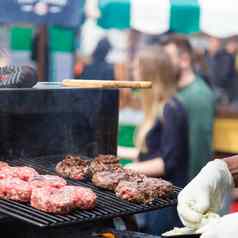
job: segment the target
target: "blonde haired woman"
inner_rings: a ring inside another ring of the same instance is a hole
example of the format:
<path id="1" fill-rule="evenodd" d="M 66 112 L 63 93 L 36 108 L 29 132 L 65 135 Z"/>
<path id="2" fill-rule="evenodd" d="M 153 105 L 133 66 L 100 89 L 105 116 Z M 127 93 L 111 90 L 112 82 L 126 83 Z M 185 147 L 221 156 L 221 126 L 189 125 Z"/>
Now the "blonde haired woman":
<path id="1" fill-rule="evenodd" d="M 169 57 L 166 53 L 163 48 L 152 46 L 139 51 L 134 63 L 134 76 L 136 80 L 145 80 L 152 81 L 153 85 L 153 89 L 143 91 L 143 100 L 144 122 L 138 129 L 136 137 L 136 145 L 139 151 L 138 162 L 128 165 L 129 168 L 153 177 L 162 177 L 172 182 L 178 186 L 183 186 L 187 183 L 188 163 L 188 129 L 186 112 L 182 105 L 176 97 L 178 82 L 178 72 L 174 67 Z M 176 208 L 171 208 L 156 212 L 146 214 L 146 232 L 157 235 L 175 226 L 179 225 L 179 220 L 176 213 Z"/>

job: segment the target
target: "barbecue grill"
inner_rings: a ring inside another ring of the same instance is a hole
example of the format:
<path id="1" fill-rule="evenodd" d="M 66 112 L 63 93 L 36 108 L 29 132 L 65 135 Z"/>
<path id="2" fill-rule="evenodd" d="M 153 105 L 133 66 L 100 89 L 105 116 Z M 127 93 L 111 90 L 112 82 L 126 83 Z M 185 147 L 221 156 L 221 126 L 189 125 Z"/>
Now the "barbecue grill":
<path id="1" fill-rule="evenodd" d="M 26 222 L 42 227 L 51 227 L 60 226 L 77 223 L 82 223 L 95 221 L 104 219 L 133 214 L 141 212 L 149 211 L 168 206 L 175 205 L 176 203 L 176 197 L 174 196 L 168 199 L 158 199 L 152 203 L 145 205 L 133 204 L 122 200 L 118 198 L 111 192 L 105 191 L 97 188 L 88 181 L 83 182 L 70 180 L 68 179 L 67 183 L 74 185 L 79 185 L 91 188 L 97 195 L 97 205 L 95 209 L 88 211 L 77 210 L 67 215 L 56 215 L 48 214 L 44 212 L 37 210 L 26 204 L 22 204 L 17 202 L 4 200 L 0 200 L 0 211 L 5 214 L 12 216 Z M 18 165 L 27 165 L 32 167 L 36 169 L 41 173 L 46 174 L 54 174 L 55 161 L 61 161 L 63 158 L 60 156 L 51 156 L 49 157 L 42 157 L 34 158 L 34 160 L 26 159 L 18 159 L 10 162 L 11 164 Z"/>
<path id="2" fill-rule="evenodd" d="M 45 87 L 40 89 L 2 89 L 0 95 L 0 148 L 1 152 L 0 159 L 7 162 L 11 165 L 21 165 L 33 167 L 42 174 L 55 174 L 55 165 L 64 158 L 66 154 L 82 155 L 83 158 L 93 158 L 98 154 L 116 154 L 117 148 L 118 108 L 118 90 L 66 89 Z M 145 205 L 133 204 L 119 199 L 111 192 L 97 188 L 89 181 L 76 181 L 68 179 L 68 184 L 85 186 L 91 188 L 98 196 L 96 208 L 90 211 L 76 210 L 67 215 L 51 215 L 33 208 L 29 205 L 7 200 L 0 199 L 0 228 L 2 233 L 12 237 L 45 237 L 77 237 L 85 231 L 96 232 L 112 226 L 112 218 L 121 217 L 165 207 L 175 205 L 176 201 L 176 194 L 180 190 L 176 187 L 174 195 L 167 199 L 158 199 L 152 203 Z"/>

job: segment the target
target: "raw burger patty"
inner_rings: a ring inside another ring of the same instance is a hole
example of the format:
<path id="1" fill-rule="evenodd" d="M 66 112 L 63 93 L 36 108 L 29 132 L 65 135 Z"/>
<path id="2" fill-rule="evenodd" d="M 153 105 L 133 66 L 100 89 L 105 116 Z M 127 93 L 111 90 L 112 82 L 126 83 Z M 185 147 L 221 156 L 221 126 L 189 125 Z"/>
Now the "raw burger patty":
<path id="1" fill-rule="evenodd" d="M 0 162 L 0 171 L 2 168 L 9 167 L 8 163 L 1 161 Z"/>
<path id="2" fill-rule="evenodd" d="M 89 165 L 89 161 L 80 159 L 80 157 L 78 156 L 74 156 L 68 155 L 70 156 L 66 156 L 65 159 L 57 164 L 56 169 L 57 173 L 64 177 L 65 177 L 78 180 L 83 180 L 88 174 Z"/>
<path id="3" fill-rule="evenodd" d="M 104 171 L 95 173 L 92 178 L 92 183 L 96 186 L 101 188 L 110 190 L 114 191 L 118 184 L 121 180 L 127 180 L 128 178 L 128 177 L 124 170 L 120 169 L 113 171 Z"/>
<path id="4" fill-rule="evenodd" d="M 29 202 L 31 197 L 31 186 L 26 182 L 18 178 L 6 178 L 8 179 L 4 179 L 0 180 L 0 198 L 2 198 L 9 199 L 21 202 Z"/>
<path id="5" fill-rule="evenodd" d="M 60 214 L 66 214 L 73 210 L 77 208 L 86 209 L 90 209 L 94 207 L 96 203 L 96 195 L 89 189 L 81 187 L 71 186 L 65 186 L 59 189 L 50 187 L 38 188 L 33 190 L 31 198 L 31 206 L 35 208 L 49 213 Z"/>
<path id="6" fill-rule="evenodd" d="M 74 199 L 74 204 L 76 208 L 84 209 L 86 210 L 93 209 L 96 205 L 96 195 L 91 189 L 83 187 L 77 186 L 66 186 L 65 189 L 71 190 L 74 195 L 73 197 Z"/>
<path id="7" fill-rule="evenodd" d="M 110 171 L 121 167 L 119 163 L 119 158 L 118 158 L 113 155 L 99 155 L 91 162 L 90 167 L 90 171 L 91 175 L 92 175 L 98 172 L 106 171 Z"/>
<path id="8" fill-rule="evenodd" d="M 38 175 L 37 171 L 32 168 L 24 166 L 20 167 L 15 167 L 5 166 L 7 167 L 3 167 L 0 171 L 0 179 L 12 178 L 15 177 L 21 179 L 25 181 L 30 181 L 28 180 L 35 176 Z"/>
<path id="9" fill-rule="evenodd" d="M 129 181 L 120 181 L 118 185 L 115 190 L 117 196 L 122 199 L 130 202 L 146 204 L 149 203 L 158 198 L 164 198 L 169 196 L 173 190 L 173 188 L 172 184 L 168 182 L 161 179 L 152 178 L 148 178 L 146 176 L 143 180 Z"/>
<path id="10" fill-rule="evenodd" d="M 39 175 L 38 172 L 34 169 L 30 167 L 22 166 L 23 167 L 18 166 L 20 167 L 11 167 L 14 169 L 17 176 L 19 178 L 25 181 L 28 181 L 35 176 Z"/>
<path id="11" fill-rule="evenodd" d="M 46 186 L 51 187 L 60 188 L 66 185 L 67 183 L 64 179 L 58 176 L 50 175 L 37 175 L 30 179 L 29 182 L 31 186 L 33 189 L 35 188 L 48 187 Z"/>
<path id="12" fill-rule="evenodd" d="M 17 176 L 16 172 L 14 168 L 9 166 L 7 166 L 2 168 L 1 167 L 0 174 L 0 179 L 5 179 L 10 178 L 17 177 Z"/>
<path id="13" fill-rule="evenodd" d="M 64 190 L 64 187 L 60 189 L 49 187 L 42 187 L 44 188 L 39 188 L 33 189 L 31 197 L 31 206 L 39 210 L 41 210 L 48 213 L 59 214 L 66 214 L 68 213 L 76 207 L 74 205 L 73 194 L 68 192 Z"/>

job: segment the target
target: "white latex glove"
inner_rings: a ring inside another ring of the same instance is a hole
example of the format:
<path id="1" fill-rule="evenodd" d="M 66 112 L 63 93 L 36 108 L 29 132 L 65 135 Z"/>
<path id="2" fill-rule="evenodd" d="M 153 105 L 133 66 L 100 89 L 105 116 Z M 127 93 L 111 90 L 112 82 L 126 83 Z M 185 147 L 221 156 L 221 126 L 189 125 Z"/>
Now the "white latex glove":
<path id="1" fill-rule="evenodd" d="M 202 222 L 203 215 L 209 212 L 215 213 L 221 208 L 224 197 L 226 193 L 230 191 L 233 186 L 233 179 L 229 170 L 226 163 L 222 160 L 215 160 L 208 163 L 200 172 L 180 193 L 178 197 L 178 204 L 177 208 L 179 216 L 181 220 L 185 226 L 190 228 L 197 229 L 203 225 Z"/>
<path id="2" fill-rule="evenodd" d="M 215 222 L 208 225 L 203 228 L 202 228 L 197 232 L 202 233 L 202 234 L 201 238 L 237 238 L 238 236 L 238 213 L 234 213 L 234 214 L 227 215 L 223 217 Z"/>

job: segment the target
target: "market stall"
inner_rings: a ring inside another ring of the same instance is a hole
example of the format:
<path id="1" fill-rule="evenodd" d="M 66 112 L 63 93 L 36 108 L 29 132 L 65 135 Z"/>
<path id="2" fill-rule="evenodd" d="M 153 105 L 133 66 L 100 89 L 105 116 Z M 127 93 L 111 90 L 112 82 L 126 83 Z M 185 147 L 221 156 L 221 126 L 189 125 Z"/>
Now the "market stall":
<path id="1" fill-rule="evenodd" d="M 99 3 L 99 8 L 101 15 L 97 23 L 102 27 L 108 29 L 112 28 L 123 29 L 132 28 L 145 33 L 154 34 L 160 34 L 169 31 L 181 33 L 187 33 L 202 32 L 219 37 L 227 37 L 238 33 L 238 29 L 237 24 L 238 4 L 236 0 L 220 1 L 218 2 L 214 0 L 173 0 L 157 1 L 149 0 L 151 1 L 141 0 L 101 0 Z"/>
<path id="2" fill-rule="evenodd" d="M 102 0 L 98 2 L 101 15 L 98 19 L 98 25 L 106 29 L 116 28 L 121 30 L 126 29 L 133 29 L 147 34 L 156 35 L 168 32 L 174 32 L 184 34 L 189 34 L 201 32 L 212 36 L 222 38 L 232 36 L 238 34 L 238 2 L 233 0 L 224 1 L 206 0 L 189 0 L 191 1 L 179 0 L 152 1 L 144 0 Z M 227 110 L 220 115 L 220 109 L 218 108 L 217 116 L 214 127 L 214 147 L 215 151 L 225 153 L 238 153 L 238 146 L 235 139 L 237 134 L 236 128 L 238 121 L 236 113 L 228 113 Z M 129 124 L 127 118 L 124 118 L 120 128 L 121 135 L 119 139 L 120 145 L 129 147 L 133 146 L 133 139 L 132 135 L 138 122 L 131 120 Z M 129 134 L 124 132 L 129 128 Z M 125 142 L 130 138 L 129 143 Z M 117 14 L 112 13 L 117 12 Z"/>
<path id="3" fill-rule="evenodd" d="M 11 25 L 9 32 L 10 38 L 9 40 L 12 53 L 12 61 L 16 64 L 32 63 L 31 59 L 31 52 L 33 51 L 32 55 L 37 64 L 39 80 L 44 81 L 54 81 L 62 79 L 58 69 L 61 69 L 63 77 L 72 77 L 74 64 L 75 40 L 77 31 L 82 22 L 83 14 L 84 0 L 80 1 L 74 0 L 72 1 L 2 1 L 0 4 L 0 14 L 1 12 L 0 22 L 6 24 L 23 24 L 12 27 Z M 65 61 L 64 67 L 58 65 L 61 61 Z"/>
<path id="4" fill-rule="evenodd" d="M 222 154 L 237 154 L 238 152 L 237 135 L 238 137 L 238 110 L 237 106 L 233 105 L 228 105 L 226 106 L 221 106 L 217 108 L 217 116 L 215 121 L 214 130 L 214 150 Z"/>

